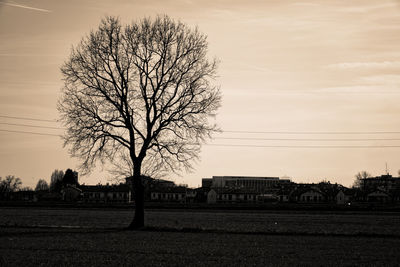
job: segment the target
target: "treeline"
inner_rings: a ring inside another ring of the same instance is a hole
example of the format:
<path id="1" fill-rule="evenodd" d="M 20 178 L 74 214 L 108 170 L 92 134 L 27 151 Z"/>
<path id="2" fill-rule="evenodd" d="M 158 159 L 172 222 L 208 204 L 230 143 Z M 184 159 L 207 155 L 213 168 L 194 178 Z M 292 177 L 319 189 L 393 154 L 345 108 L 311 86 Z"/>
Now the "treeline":
<path id="1" fill-rule="evenodd" d="M 34 189 L 27 187 L 23 187 L 22 182 L 20 178 L 13 175 L 7 175 L 4 179 L 0 176 L 0 198 L 4 198 L 8 195 L 13 192 L 22 191 L 39 191 L 60 192 L 63 186 L 67 184 L 79 185 L 78 180 L 78 173 L 69 168 L 65 171 L 56 169 L 52 173 L 50 179 L 50 185 L 45 179 L 39 179 Z"/>

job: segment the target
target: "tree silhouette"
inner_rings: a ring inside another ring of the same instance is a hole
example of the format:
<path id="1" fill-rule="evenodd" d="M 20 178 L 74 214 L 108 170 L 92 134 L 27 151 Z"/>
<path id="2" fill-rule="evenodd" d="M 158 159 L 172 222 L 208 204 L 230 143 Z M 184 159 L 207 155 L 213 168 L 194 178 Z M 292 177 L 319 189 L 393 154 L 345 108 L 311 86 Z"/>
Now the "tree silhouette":
<path id="1" fill-rule="evenodd" d="M 1 176 L 0 178 L 0 199 L 7 199 L 9 196 L 11 192 L 13 192 L 18 191 L 21 187 L 22 183 L 21 179 L 12 175 L 7 175 L 3 180 Z"/>
<path id="2" fill-rule="evenodd" d="M 364 179 L 372 177 L 371 174 L 366 171 L 360 171 L 362 172 L 358 172 L 355 176 L 355 180 L 353 186 L 355 188 L 360 188 L 362 183 L 362 179 Z"/>
<path id="3" fill-rule="evenodd" d="M 14 192 L 20 189 L 22 182 L 20 178 L 16 177 L 13 175 L 7 175 L 4 180 L 0 176 L 0 191 L 3 192 Z"/>
<path id="4" fill-rule="evenodd" d="M 65 145 L 70 145 L 70 153 L 82 160 L 81 171 L 88 172 L 98 162 L 125 165 L 124 162 L 129 161 L 135 200 L 135 214 L 130 228 L 141 228 L 144 224 L 144 190 L 141 176 L 147 173 L 146 169 L 162 171 L 174 171 L 192 167 L 191 163 L 198 158 L 201 145 L 214 132 L 218 130 L 215 124 L 208 122 L 220 105 L 221 96 L 218 88 L 211 83 L 216 73 L 216 60 L 207 59 L 207 43 L 206 36 L 180 22 L 175 21 L 166 16 L 160 16 L 153 20 L 147 18 L 123 27 L 117 18 L 111 17 L 103 19 L 98 29 L 82 39 L 79 45 L 73 49 L 71 55 L 61 68 L 64 80 L 64 87 L 58 107 L 63 122 L 67 129 L 64 137 Z"/>
<path id="5" fill-rule="evenodd" d="M 56 170 L 58 169 L 54 170 L 52 174 L 51 175 L 50 187 L 50 191 L 55 192 L 60 192 L 61 190 L 62 184 L 62 180 L 64 176 L 64 172 L 61 170 Z"/>
<path id="6" fill-rule="evenodd" d="M 66 184 L 73 185 L 79 185 L 78 180 L 78 174 L 77 172 L 70 169 L 67 169 L 63 177 L 62 182 L 63 185 L 68 185 Z"/>
<path id="7" fill-rule="evenodd" d="M 48 181 L 43 180 L 45 179 L 40 179 L 37 183 L 35 189 L 35 191 L 38 191 L 49 190 L 49 186 L 47 182 Z"/>

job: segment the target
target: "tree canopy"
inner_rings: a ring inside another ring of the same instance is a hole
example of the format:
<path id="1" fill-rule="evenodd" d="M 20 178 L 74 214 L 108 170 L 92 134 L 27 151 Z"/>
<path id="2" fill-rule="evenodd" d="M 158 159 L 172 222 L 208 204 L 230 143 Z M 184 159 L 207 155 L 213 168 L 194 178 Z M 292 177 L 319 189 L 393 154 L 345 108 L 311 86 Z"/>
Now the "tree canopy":
<path id="1" fill-rule="evenodd" d="M 78 180 L 78 174 L 77 172 L 72 170 L 73 169 L 67 169 L 63 177 L 62 182 L 63 185 L 68 185 L 66 184 L 73 185 L 79 185 Z"/>
<path id="2" fill-rule="evenodd" d="M 12 175 L 7 175 L 3 180 L 1 176 L 0 178 L 0 192 L 3 193 L 7 193 L 14 192 L 20 189 L 22 184 L 22 183 L 21 179 Z"/>
<path id="3" fill-rule="evenodd" d="M 49 190 L 49 186 L 47 182 L 48 181 L 43 180 L 45 179 L 40 179 L 37 183 L 35 189 L 35 191 L 45 191 Z"/>
<path id="4" fill-rule="evenodd" d="M 191 169 L 193 160 L 198 160 L 201 144 L 217 130 L 215 123 L 210 122 L 220 105 L 221 95 L 218 87 L 212 84 L 216 74 L 217 63 L 215 59 L 207 59 L 208 45 L 205 35 L 181 22 L 173 20 L 167 16 L 159 16 L 153 20 L 148 18 L 123 26 L 118 18 L 110 17 L 103 19 L 98 29 L 82 39 L 61 68 L 64 80 L 64 85 L 58 107 L 62 121 L 67 129 L 64 136 L 65 144 L 70 147 L 70 153 L 82 160 L 81 171 L 88 172 L 98 162 L 102 163 L 111 162 L 118 171 L 134 176 L 135 201 L 138 206 L 141 201 L 143 190 L 140 176 L 152 172 L 178 171 L 183 168 Z"/>
<path id="5" fill-rule="evenodd" d="M 361 187 L 362 179 L 364 179 L 372 177 L 372 175 L 366 171 L 360 171 L 362 172 L 358 172 L 355 176 L 355 180 L 353 186 L 353 187 L 358 188 L 360 188 Z"/>
<path id="6" fill-rule="evenodd" d="M 50 186 L 50 191 L 54 192 L 58 192 L 61 191 L 62 184 L 62 180 L 64 176 L 64 172 L 61 170 L 57 170 L 57 169 L 53 171 L 51 175 Z"/>

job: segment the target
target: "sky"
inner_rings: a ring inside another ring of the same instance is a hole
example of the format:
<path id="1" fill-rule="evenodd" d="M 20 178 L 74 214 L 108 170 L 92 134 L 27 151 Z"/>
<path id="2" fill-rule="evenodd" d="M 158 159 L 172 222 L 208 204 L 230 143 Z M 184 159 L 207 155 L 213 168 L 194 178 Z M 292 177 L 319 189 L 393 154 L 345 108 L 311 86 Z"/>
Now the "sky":
<path id="1" fill-rule="evenodd" d="M 220 86 L 223 97 L 222 105 L 215 120 L 223 131 L 202 147 L 201 158 L 191 173 L 172 174 L 165 178 L 191 186 L 200 186 L 202 178 L 223 175 L 235 175 L 281 177 L 288 176 L 295 182 L 317 182 L 325 180 L 351 187 L 357 172 L 365 170 L 376 176 L 388 172 L 396 176 L 400 166 L 400 65 L 400 1 L 380 0 L 344 1 L 340 0 L 244 1 L 138 0 L 94 1 L 26 0 L 0 1 L 0 176 L 13 175 L 21 178 L 24 186 L 34 187 L 39 179 L 49 180 L 54 169 L 77 169 L 79 161 L 69 155 L 60 138 L 52 135 L 62 134 L 61 125 L 55 121 L 59 117 L 56 107 L 62 85 L 60 67 L 68 57 L 73 46 L 98 25 L 106 15 L 119 16 L 124 24 L 146 17 L 166 14 L 193 27 L 198 26 L 199 30 L 208 36 L 209 56 L 220 60 L 216 83 Z M 79 177 L 80 183 L 93 184 L 110 182 L 110 175 L 100 166 L 96 166 L 90 175 Z M 16 119 L 11 117 L 37 119 L 46 121 Z M 20 131 L 48 134 L 39 135 Z"/>

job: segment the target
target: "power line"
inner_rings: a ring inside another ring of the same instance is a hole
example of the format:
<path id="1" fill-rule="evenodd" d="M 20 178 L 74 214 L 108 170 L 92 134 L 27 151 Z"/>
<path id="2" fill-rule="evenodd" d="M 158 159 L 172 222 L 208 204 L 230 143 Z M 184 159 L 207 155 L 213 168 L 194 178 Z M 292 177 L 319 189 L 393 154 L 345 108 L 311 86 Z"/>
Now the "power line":
<path id="1" fill-rule="evenodd" d="M 61 137 L 61 135 L 54 134 L 42 133 L 34 132 L 24 131 L 8 130 L 0 129 L 0 131 L 4 132 L 17 133 L 32 134 L 37 135 L 50 136 L 54 136 Z"/>
<path id="2" fill-rule="evenodd" d="M 364 131 L 366 132 L 359 131 L 355 132 L 345 131 L 316 131 L 310 132 L 312 131 L 243 131 L 235 130 L 237 131 L 232 130 L 226 131 L 224 130 L 221 132 L 226 133 L 236 133 L 257 134 L 400 134 L 400 131 Z"/>
<path id="3" fill-rule="evenodd" d="M 229 140 L 244 140 L 265 141 L 400 141 L 400 138 L 362 138 L 354 139 L 356 138 L 351 139 L 347 139 L 327 138 L 261 138 L 241 137 L 216 137 L 212 139 Z"/>
<path id="4" fill-rule="evenodd" d="M 56 120 L 40 119 L 35 118 L 23 117 L 12 116 L 0 115 L 0 117 L 5 118 L 15 119 L 24 120 L 40 121 L 49 122 L 57 122 Z"/>
<path id="5" fill-rule="evenodd" d="M 323 138 L 266 138 L 244 137 L 216 137 L 213 139 L 230 140 L 244 140 L 267 141 L 400 141 L 400 138 L 365 138 L 351 139 Z M 8 123 L 0 122 L 1 125 L 19 126 L 26 127 L 38 128 L 49 129 L 65 130 L 65 128 L 36 125 L 23 124 L 15 123 Z"/>
<path id="6" fill-rule="evenodd" d="M 317 134 L 328 135 L 332 135 L 336 134 L 341 135 L 349 135 L 356 134 L 354 135 L 371 134 L 400 134 L 400 131 L 253 131 L 231 130 L 223 130 L 222 133 L 232 133 L 255 134 L 296 134 L 300 135 L 304 134 L 319 135 Z M 5 118 L 23 120 L 37 121 L 48 122 L 57 122 L 57 120 L 42 119 L 27 117 L 12 116 L 4 115 L 0 115 L 0 117 Z M 4 123 L 0 123 L 1 124 L 5 124 L 18 126 L 22 126 L 40 128 L 59 129 L 63 129 L 65 128 L 51 127 L 20 124 Z M 265 140 L 275 140 L 271 138 L 272 139 L 262 139 Z M 365 141 L 374 141 L 373 139 Z M 283 139 L 281 140 L 290 141 L 288 140 Z M 389 140 L 388 138 L 384 140 Z M 329 141 L 334 141 L 333 139 Z M 323 141 L 325 140 L 320 140 Z"/>
<path id="7" fill-rule="evenodd" d="M 355 146 L 324 146 L 320 145 L 310 146 L 305 146 L 299 145 L 301 146 L 285 145 L 252 145 L 230 144 L 206 144 L 204 145 L 211 146 L 233 147 L 246 147 L 267 148 L 325 148 L 338 149 L 359 148 L 400 148 L 400 144 L 399 146 L 389 145 L 377 145 Z M 54 136 L 61 137 L 60 135 L 43 133 L 34 132 L 22 131 L 16 131 L 0 129 L 0 131 L 6 132 L 17 133 L 32 134 L 36 135 L 49 136 Z"/>
<path id="8" fill-rule="evenodd" d="M 22 124 L 12 123 L 8 123 L 0 122 L 1 125 L 6 125 L 17 126 L 30 127 L 37 128 L 54 129 L 64 129 L 66 128 L 54 127 L 44 126 L 34 125 Z"/>
<path id="9" fill-rule="evenodd" d="M 237 144 L 239 145 L 231 144 L 206 144 L 205 145 L 209 146 L 213 146 L 234 147 L 247 147 L 268 148 L 400 148 L 400 144 L 399 146 L 388 145 L 384 145 L 356 146 L 324 146 L 320 145 L 310 146 L 306 146 L 298 145 L 300 146 L 288 145 L 245 145 Z"/>

